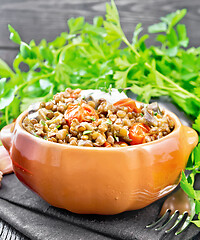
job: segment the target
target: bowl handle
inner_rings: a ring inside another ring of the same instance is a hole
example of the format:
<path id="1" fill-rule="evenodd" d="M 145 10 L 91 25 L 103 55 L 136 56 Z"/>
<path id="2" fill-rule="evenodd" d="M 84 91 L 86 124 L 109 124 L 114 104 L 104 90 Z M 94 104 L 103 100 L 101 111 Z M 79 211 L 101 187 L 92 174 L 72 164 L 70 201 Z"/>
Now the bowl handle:
<path id="1" fill-rule="evenodd" d="M 15 122 L 14 122 L 10 124 L 5 126 L 1 131 L 0 134 L 0 139 L 2 142 L 2 143 L 8 152 L 10 152 L 11 144 L 12 146 L 12 138 L 15 125 Z"/>
<path id="2" fill-rule="evenodd" d="M 184 132 L 184 134 L 186 137 L 184 140 L 186 144 L 188 144 L 190 147 L 190 152 L 192 151 L 197 144 L 198 142 L 198 136 L 197 132 L 193 129 L 187 126 L 184 126 L 183 124 Z"/>

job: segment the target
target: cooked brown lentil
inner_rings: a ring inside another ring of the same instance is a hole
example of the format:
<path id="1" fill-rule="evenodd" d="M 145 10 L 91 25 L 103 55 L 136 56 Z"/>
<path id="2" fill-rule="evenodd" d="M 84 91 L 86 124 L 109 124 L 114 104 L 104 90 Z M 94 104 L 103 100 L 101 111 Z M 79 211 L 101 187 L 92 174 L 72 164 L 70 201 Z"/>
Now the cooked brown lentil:
<path id="1" fill-rule="evenodd" d="M 80 97 L 81 90 L 79 89 L 74 90 L 67 88 L 65 92 L 57 93 L 52 100 L 46 103 L 38 103 L 29 107 L 27 116 L 23 121 L 23 127 L 30 133 L 45 140 L 62 144 L 69 144 L 75 146 L 98 147 L 126 147 L 131 145 L 153 141 L 161 138 L 173 131 L 175 125 L 174 122 L 163 110 L 161 111 L 157 103 L 148 104 L 141 104 L 138 108 L 133 100 L 127 100 L 133 105 L 119 104 L 111 104 L 105 99 L 94 100 L 91 96 L 87 99 Z M 133 135 L 138 131 L 137 127 L 139 127 L 139 131 L 143 130 L 142 141 L 138 143 L 137 135 Z"/>

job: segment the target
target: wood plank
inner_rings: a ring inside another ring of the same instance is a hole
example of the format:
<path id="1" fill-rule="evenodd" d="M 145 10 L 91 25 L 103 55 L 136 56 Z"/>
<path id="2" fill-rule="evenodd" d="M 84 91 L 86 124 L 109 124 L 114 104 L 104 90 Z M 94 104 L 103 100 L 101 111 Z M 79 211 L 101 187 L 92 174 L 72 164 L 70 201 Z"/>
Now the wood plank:
<path id="1" fill-rule="evenodd" d="M 10 48 L 6 49 L 0 49 L 0 58 L 6 62 L 6 64 L 7 62 L 9 66 L 12 67 L 12 63 L 18 52 L 18 49 L 11 49 L 13 48 L 9 49 Z"/>
<path id="2" fill-rule="evenodd" d="M 8 0 L 6 1 L 0 0 L 0 14 L 1 18 L 0 25 L 0 47 L 11 46 L 16 46 L 12 42 L 8 40 L 9 36 L 7 25 L 11 24 L 15 29 L 19 31 L 23 40 L 28 42 L 32 39 L 39 41 L 43 38 L 45 38 L 49 41 L 53 39 L 61 32 L 66 30 L 66 22 L 68 18 L 72 17 L 85 16 L 87 20 L 91 22 L 93 17 L 97 15 L 105 15 L 105 6 L 106 0 L 75 0 L 71 1 L 67 0 L 48 0 L 50 1 L 43 0 L 35 0 L 37 1 L 29 0 Z M 191 41 L 191 45 L 198 46 L 199 44 L 200 33 L 199 29 L 200 21 L 200 13 L 198 10 L 200 6 L 200 0 L 148 0 L 116 0 L 116 3 L 119 9 L 122 23 L 125 32 L 131 39 L 133 30 L 138 22 L 142 22 L 144 25 L 144 30 L 149 25 L 153 23 L 158 22 L 160 17 L 177 9 L 186 8 L 188 9 L 188 13 L 184 21 L 188 27 L 188 31 Z"/>

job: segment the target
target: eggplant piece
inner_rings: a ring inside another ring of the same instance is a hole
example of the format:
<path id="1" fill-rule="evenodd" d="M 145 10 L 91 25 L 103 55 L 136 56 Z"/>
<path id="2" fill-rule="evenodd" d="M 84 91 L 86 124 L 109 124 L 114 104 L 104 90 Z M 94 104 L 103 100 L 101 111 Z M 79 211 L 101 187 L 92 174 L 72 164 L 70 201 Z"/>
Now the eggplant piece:
<path id="1" fill-rule="evenodd" d="M 44 108 L 43 108 L 41 109 L 40 109 L 36 111 L 32 112 L 34 111 L 30 111 L 28 115 L 28 117 L 31 121 L 31 119 L 35 119 L 39 122 L 41 120 L 46 120 L 46 116 L 48 112 L 49 111 Z"/>
<path id="2" fill-rule="evenodd" d="M 38 103 L 31 104 L 28 109 L 28 114 L 34 113 L 35 112 L 39 110 L 40 108 L 41 103 L 40 102 L 36 102 Z"/>
<path id="3" fill-rule="evenodd" d="M 40 120 L 38 112 L 32 112 L 28 114 L 28 119 L 33 120 L 31 119 L 35 119 L 39 121 Z"/>
<path id="4" fill-rule="evenodd" d="M 162 113 L 157 102 L 152 102 L 154 103 L 149 104 L 147 107 L 148 110 L 152 110 L 153 112 L 158 114 L 161 115 L 162 115 Z"/>
<path id="5" fill-rule="evenodd" d="M 157 126 L 158 124 L 158 122 L 154 116 L 153 116 L 149 113 L 147 108 L 145 108 L 144 112 L 144 116 L 143 116 L 147 123 L 151 126 Z"/>

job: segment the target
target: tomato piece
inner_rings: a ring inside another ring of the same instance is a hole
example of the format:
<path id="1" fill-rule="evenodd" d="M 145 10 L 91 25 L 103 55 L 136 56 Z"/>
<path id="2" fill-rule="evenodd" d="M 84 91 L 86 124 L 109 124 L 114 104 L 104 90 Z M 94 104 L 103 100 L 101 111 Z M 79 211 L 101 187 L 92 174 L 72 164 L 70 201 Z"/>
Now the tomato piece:
<path id="1" fill-rule="evenodd" d="M 76 118 L 79 122 L 87 121 L 88 122 L 97 120 L 99 118 L 97 112 L 96 114 L 96 110 L 89 105 L 85 103 L 79 103 L 75 104 L 70 104 L 65 112 L 64 116 L 66 121 L 67 121 L 69 125 L 71 124 L 72 120 Z"/>
<path id="2" fill-rule="evenodd" d="M 140 113 L 141 111 L 141 109 L 137 108 L 136 104 L 134 100 L 130 98 L 127 98 L 120 100 L 112 105 L 115 105 L 113 106 L 120 107 L 127 107 L 129 112 L 133 112 L 133 111 L 137 113 Z"/>
<path id="3" fill-rule="evenodd" d="M 110 143 L 106 142 L 102 145 L 105 147 L 112 147 L 112 145 Z"/>
<path id="4" fill-rule="evenodd" d="M 150 127 L 142 123 L 134 123 L 132 127 L 130 128 L 129 133 L 129 138 L 133 140 L 129 143 L 132 145 L 134 145 L 144 143 L 145 135 L 150 131 Z"/>

